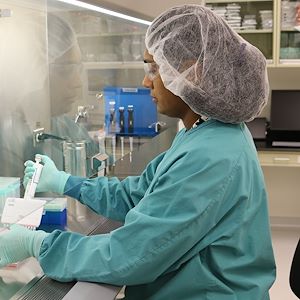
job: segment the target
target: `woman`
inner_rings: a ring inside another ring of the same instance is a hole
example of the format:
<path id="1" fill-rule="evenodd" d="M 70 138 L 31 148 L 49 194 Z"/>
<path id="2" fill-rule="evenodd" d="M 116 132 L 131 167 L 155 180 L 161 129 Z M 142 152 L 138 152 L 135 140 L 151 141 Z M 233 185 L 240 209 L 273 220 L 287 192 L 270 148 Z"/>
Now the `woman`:
<path id="1" fill-rule="evenodd" d="M 76 233 L 56 231 L 49 234 L 39 231 L 34 233 L 15 226 L 5 237 L 5 246 L 0 246 L 1 265 L 33 255 L 37 257 L 45 274 L 52 278 L 63 281 L 77 280 L 100 282 L 126 286 L 125 299 L 242 299 L 248 300 L 269 299 L 268 291 L 274 280 L 275 268 L 270 234 L 265 186 L 263 176 L 251 136 L 244 123 L 258 115 L 268 99 L 268 85 L 265 59 L 259 51 L 236 34 L 225 21 L 203 6 L 197 5 L 184 5 L 171 8 L 156 18 L 146 32 L 145 69 L 146 73 L 143 84 L 150 89 L 159 112 L 172 117 L 180 118 L 185 126 L 176 136 L 170 149 L 152 160 L 140 176 L 129 177 L 122 181 L 115 178 L 101 177 L 89 180 L 58 171 L 50 158 L 43 156 L 44 168 L 38 187 L 39 191 L 50 191 L 71 196 L 95 211 L 110 218 L 123 222 L 124 226 L 107 234 L 86 237 Z M 22 243 L 24 250 L 17 255 L 12 252 L 12 241 L 22 241 L 25 235 L 28 241 Z M 28 162 L 25 171 L 25 186 L 34 171 L 33 162 Z"/>

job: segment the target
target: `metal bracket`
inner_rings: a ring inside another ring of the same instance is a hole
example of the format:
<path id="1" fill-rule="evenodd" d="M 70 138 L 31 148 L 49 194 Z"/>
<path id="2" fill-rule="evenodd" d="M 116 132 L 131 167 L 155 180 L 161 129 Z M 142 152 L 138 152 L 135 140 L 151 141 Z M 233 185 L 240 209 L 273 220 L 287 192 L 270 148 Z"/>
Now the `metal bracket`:
<path id="1" fill-rule="evenodd" d="M 104 162 L 110 157 L 105 153 L 99 153 L 95 155 L 91 158 L 91 168 L 96 170 L 97 168 L 101 166 L 102 162 Z"/>
<path id="2" fill-rule="evenodd" d="M 77 109 L 78 110 L 76 115 L 75 116 L 75 123 L 77 123 L 80 117 L 81 118 L 87 119 L 89 110 L 95 109 L 93 105 L 88 105 L 86 106 L 78 106 Z"/>
<path id="3" fill-rule="evenodd" d="M 36 144 L 41 142 L 42 141 L 38 138 L 44 133 L 44 128 L 36 128 L 38 129 L 34 129 L 33 132 L 33 146 L 35 147 L 38 145 Z"/>

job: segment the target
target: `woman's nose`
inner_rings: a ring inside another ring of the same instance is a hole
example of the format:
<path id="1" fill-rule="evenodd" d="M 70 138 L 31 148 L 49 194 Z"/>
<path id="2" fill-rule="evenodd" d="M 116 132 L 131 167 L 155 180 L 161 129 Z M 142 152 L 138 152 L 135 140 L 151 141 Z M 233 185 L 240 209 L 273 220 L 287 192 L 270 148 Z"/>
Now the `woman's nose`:
<path id="1" fill-rule="evenodd" d="M 152 88 L 153 86 L 153 81 L 151 81 L 145 74 L 143 81 L 142 80 L 142 85 L 147 88 Z"/>

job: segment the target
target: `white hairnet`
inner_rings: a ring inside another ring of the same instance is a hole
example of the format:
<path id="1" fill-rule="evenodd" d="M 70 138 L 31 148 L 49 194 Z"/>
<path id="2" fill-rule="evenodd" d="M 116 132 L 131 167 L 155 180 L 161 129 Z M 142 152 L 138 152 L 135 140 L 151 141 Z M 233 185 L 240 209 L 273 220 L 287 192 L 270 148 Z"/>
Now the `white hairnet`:
<path id="1" fill-rule="evenodd" d="M 77 43 L 76 36 L 71 26 L 64 20 L 60 17 L 50 12 L 47 16 L 48 43 L 48 53 L 49 63 L 53 63 L 57 59 L 61 57 Z"/>
<path id="2" fill-rule="evenodd" d="M 269 89 L 266 68 L 266 60 L 261 52 L 238 35 L 224 20 L 209 9 L 199 5 L 183 5 L 174 7 L 164 12 L 154 20 L 147 30 L 145 41 L 148 52 L 152 55 L 159 68 L 159 73 L 166 88 L 179 97 L 196 113 L 228 123 L 237 123 L 251 120 L 259 114 L 267 101 Z"/>

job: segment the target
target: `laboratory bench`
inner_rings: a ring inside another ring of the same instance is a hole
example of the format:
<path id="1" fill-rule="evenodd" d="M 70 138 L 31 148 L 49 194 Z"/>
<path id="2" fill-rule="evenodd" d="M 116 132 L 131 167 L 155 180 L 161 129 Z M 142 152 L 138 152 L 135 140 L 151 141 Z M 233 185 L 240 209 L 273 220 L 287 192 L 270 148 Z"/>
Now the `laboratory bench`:
<path id="1" fill-rule="evenodd" d="M 30 258 L 20 263 L 13 267 L 0 269 L 0 300 L 22 300 L 28 299 L 43 300 L 58 300 L 62 299 L 66 300 L 87 299 L 91 300 L 96 299 L 110 300 L 116 297 L 122 287 L 103 284 L 84 282 L 74 282 L 64 283 L 53 280 L 44 275 L 36 259 Z M 121 179 L 131 175 L 138 175 L 145 167 L 150 160 L 160 153 L 168 149 L 176 133 L 176 128 L 168 128 L 159 134 L 151 139 L 147 139 L 130 153 L 126 154 L 122 159 L 117 160 L 115 166 L 110 168 L 108 176 L 116 176 Z M 68 199 L 68 207 L 67 230 L 78 232 L 85 235 L 89 235 L 106 233 L 123 225 L 118 222 L 110 220 L 93 212 L 87 207 L 72 199 Z M 50 227 L 44 229 L 51 231 Z"/>

